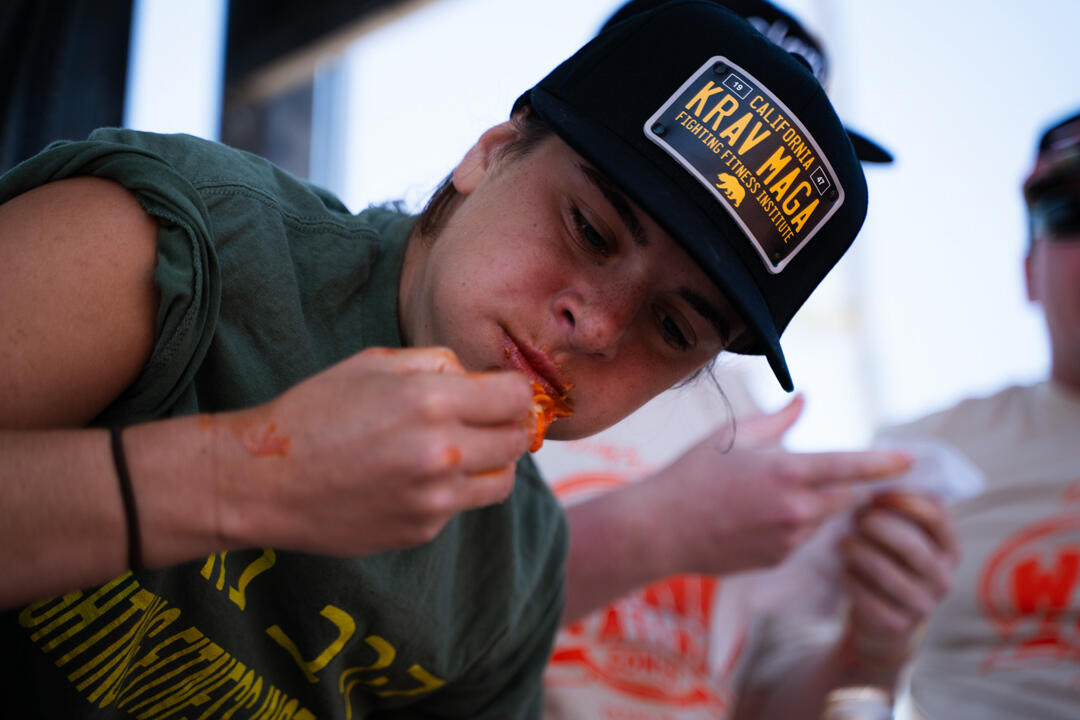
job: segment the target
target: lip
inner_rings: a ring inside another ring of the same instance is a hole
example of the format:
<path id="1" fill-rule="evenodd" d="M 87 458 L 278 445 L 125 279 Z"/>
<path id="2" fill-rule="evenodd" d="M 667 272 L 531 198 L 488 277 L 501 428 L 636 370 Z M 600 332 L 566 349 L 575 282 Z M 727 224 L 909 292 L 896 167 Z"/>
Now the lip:
<path id="1" fill-rule="evenodd" d="M 565 396 L 567 389 L 561 379 L 554 363 L 541 351 L 519 341 L 507 330 L 502 328 L 504 336 L 504 355 L 513 369 L 525 374 L 545 388 L 547 392 Z"/>

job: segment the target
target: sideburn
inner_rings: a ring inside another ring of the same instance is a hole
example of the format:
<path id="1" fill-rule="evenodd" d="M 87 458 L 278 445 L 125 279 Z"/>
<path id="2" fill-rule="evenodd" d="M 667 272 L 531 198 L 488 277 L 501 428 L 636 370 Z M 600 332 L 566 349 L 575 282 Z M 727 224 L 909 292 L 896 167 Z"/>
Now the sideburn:
<path id="1" fill-rule="evenodd" d="M 438 233 L 461 201 L 461 196 L 453 185 L 453 173 L 449 173 L 440 183 L 419 216 L 417 222 L 418 239 L 427 247 L 431 247 Z"/>

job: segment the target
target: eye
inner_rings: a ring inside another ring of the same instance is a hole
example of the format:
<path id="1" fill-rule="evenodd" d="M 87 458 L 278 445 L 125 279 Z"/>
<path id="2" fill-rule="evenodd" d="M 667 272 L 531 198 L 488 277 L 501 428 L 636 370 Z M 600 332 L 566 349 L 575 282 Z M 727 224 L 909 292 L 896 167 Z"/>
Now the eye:
<path id="1" fill-rule="evenodd" d="M 653 312 L 661 335 L 668 344 L 677 350 L 689 350 L 692 346 L 692 334 L 688 339 L 688 332 L 685 332 L 673 315 L 659 305 L 653 305 Z"/>
<path id="2" fill-rule="evenodd" d="M 571 213 L 578 238 L 587 249 L 604 257 L 609 257 L 612 251 L 612 244 L 590 223 L 576 206 L 571 206 Z"/>

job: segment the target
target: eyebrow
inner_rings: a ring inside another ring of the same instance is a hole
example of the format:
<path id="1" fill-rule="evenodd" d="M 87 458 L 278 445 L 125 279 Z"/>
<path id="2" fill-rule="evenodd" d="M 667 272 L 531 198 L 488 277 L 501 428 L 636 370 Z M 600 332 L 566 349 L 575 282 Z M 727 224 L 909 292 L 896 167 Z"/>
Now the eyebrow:
<path id="1" fill-rule="evenodd" d="M 703 296 L 688 287 L 682 286 L 677 290 L 677 294 L 681 297 L 699 314 L 711 324 L 724 346 L 726 347 L 735 339 L 732 335 L 732 326 L 721 312 Z"/>
<path id="2" fill-rule="evenodd" d="M 649 245 L 642 225 L 626 196 L 603 174 L 597 170 L 583 163 L 579 163 L 580 170 L 605 197 L 615 210 L 637 244 L 644 247 Z"/>
<path id="3" fill-rule="evenodd" d="M 645 234 L 643 227 L 625 195 L 604 174 L 584 163 L 579 163 L 579 168 L 583 173 L 605 197 L 627 227 L 636 243 L 644 247 L 650 244 Z M 726 348 L 734 339 L 731 325 L 723 314 L 701 294 L 688 287 L 682 286 L 676 291 L 696 312 L 709 322 Z"/>

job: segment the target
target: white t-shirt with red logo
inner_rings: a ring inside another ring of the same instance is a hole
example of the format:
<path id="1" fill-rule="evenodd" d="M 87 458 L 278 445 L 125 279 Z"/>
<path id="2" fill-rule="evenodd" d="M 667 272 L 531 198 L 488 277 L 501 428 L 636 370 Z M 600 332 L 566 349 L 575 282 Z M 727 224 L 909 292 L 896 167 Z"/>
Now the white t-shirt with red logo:
<path id="1" fill-rule="evenodd" d="M 731 714 L 736 688 L 744 681 L 749 667 L 776 668 L 776 658 L 800 646 L 801 639 L 765 620 L 765 606 L 775 601 L 789 601 L 795 593 L 779 590 L 770 573 L 748 573 L 728 578 L 692 575 L 672 576 L 628 595 L 560 631 L 545 677 L 547 720 L 719 720 Z M 732 408 L 728 410 L 714 388 L 702 383 L 661 395 L 625 421 L 598 435 L 574 442 L 547 442 L 534 458 L 563 504 L 569 505 L 634 481 L 663 466 L 728 418 L 758 411 L 734 369 L 725 367 L 721 382 Z M 777 643 L 769 641 L 779 629 L 783 637 L 783 653 L 776 653 Z M 820 628 L 798 623 L 813 631 L 814 641 L 820 637 Z M 620 538 L 611 538 L 616 553 Z"/>
<path id="2" fill-rule="evenodd" d="M 952 444 L 983 471 L 986 491 L 951 507 L 963 554 L 951 592 L 935 612 L 912 670 L 911 695 L 915 709 L 932 720 L 1080 719 L 1080 394 L 1050 382 L 1012 387 L 990 397 L 964 401 L 955 407 L 883 433 L 884 440 L 933 437 Z"/>
<path id="3" fill-rule="evenodd" d="M 630 594 L 559 631 L 545 678 L 547 719 L 576 720 L 612 718 L 701 720 L 723 718 L 730 710 L 734 670 L 745 650 L 749 614 L 736 583 L 710 576 L 676 575 Z M 554 485 L 557 495 L 569 504 L 595 493 L 628 481 L 611 474 L 581 474 Z"/>

